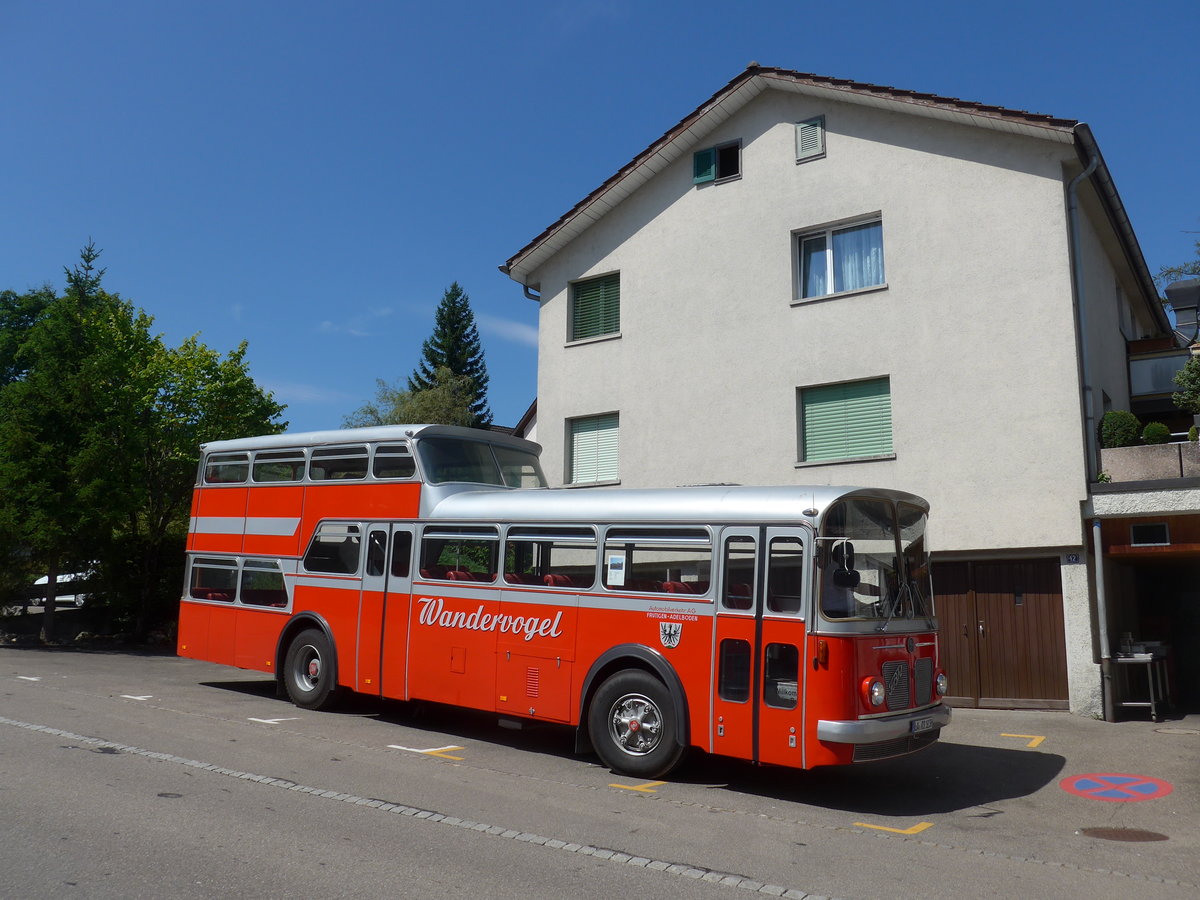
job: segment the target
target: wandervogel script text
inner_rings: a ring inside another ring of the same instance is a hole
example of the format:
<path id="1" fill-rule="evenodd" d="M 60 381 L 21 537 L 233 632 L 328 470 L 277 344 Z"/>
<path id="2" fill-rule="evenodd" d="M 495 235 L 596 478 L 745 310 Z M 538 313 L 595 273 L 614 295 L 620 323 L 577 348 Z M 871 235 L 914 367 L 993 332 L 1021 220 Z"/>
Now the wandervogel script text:
<path id="1" fill-rule="evenodd" d="M 454 611 L 445 609 L 445 600 L 440 597 L 421 597 L 416 600 L 420 606 L 419 622 L 423 625 L 481 631 L 508 632 L 514 634 L 523 634 L 524 640 L 531 641 L 535 636 L 559 637 L 562 633 L 559 627 L 562 616 L 561 610 L 552 617 L 520 616 L 487 613 L 482 603 L 474 612 Z"/>

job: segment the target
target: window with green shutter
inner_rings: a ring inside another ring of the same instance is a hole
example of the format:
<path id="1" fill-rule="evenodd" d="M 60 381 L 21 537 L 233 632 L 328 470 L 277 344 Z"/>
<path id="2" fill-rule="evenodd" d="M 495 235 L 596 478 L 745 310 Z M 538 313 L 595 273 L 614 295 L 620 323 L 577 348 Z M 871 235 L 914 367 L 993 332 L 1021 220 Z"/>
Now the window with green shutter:
<path id="1" fill-rule="evenodd" d="M 693 156 L 693 182 L 697 184 L 736 178 L 741 175 L 740 164 L 741 141 L 734 141 L 696 151 Z"/>
<path id="2" fill-rule="evenodd" d="M 620 329 L 620 285 L 619 272 L 578 282 L 571 286 L 571 314 L 570 340 L 578 340 L 618 333 Z"/>
<path id="3" fill-rule="evenodd" d="M 800 460 L 806 462 L 885 456 L 893 454 L 890 379 L 882 378 L 798 389 L 798 398 L 800 425 Z"/>
<path id="4" fill-rule="evenodd" d="M 582 484 L 616 481 L 619 476 L 619 416 L 616 412 L 602 415 L 585 417 L 569 420 L 569 463 L 568 484 Z"/>

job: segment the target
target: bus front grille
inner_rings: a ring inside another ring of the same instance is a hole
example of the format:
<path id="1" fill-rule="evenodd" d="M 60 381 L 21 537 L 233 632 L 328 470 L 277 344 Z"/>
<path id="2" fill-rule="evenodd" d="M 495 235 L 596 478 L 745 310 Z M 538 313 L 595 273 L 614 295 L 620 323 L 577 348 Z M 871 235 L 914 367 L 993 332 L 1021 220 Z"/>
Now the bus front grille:
<path id="1" fill-rule="evenodd" d="M 933 660 L 929 657 L 917 659 L 914 666 L 915 690 L 915 706 L 923 706 L 932 702 L 932 688 Z"/>
<path id="2" fill-rule="evenodd" d="M 886 691 L 886 705 L 888 709 L 893 711 L 911 708 L 910 680 L 908 663 L 904 660 L 884 662 L 882 669 L 882 676 Z"/>

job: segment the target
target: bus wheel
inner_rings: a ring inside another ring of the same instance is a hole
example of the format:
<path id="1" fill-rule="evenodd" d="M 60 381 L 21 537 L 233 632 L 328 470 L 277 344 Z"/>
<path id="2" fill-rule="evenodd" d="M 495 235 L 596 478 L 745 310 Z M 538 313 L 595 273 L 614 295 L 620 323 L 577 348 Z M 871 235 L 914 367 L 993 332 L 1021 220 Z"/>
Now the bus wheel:
<path id="1" fill-rule="evenodd" d="M 646 778 L 656 778 L 667 773 L 678 763 L 684 749 L 677 739 L 673 701 L 668 690 L 659 680 L 644 671 L 631 669 L 617 673 L 605 681 L 596 692 L 589 710 L 588 724 L 593 746 L 603 762 L 617 773 Z"/>
<path id="2" fill-rule="evenodd" d="M 334 705 L 336 697 L 335 675 L 332 648 L 328 638 L 323 631 L 316 629 L 307 629 L 296 636 L 291 643 L 286 654 L 283 676 L 284 685 L 289 697 L 295 705 L 307 709 L 327 709 Z"/>

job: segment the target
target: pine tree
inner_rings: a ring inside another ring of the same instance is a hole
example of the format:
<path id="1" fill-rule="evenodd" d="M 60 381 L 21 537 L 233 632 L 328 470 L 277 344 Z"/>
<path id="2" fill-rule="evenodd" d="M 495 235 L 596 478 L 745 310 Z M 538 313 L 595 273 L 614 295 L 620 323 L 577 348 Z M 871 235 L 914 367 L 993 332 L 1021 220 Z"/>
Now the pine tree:
<path id="1" fill-rule="evenodd" d="M 468 376 L 473 382 L 473 399 L 470 407 L 474 426 L 484 428 L 492 424 L 492 414 L 487 402 L 488 374 L 469 298 L 458 283 L 454 281 L 445 292 L 436 312 L 434 332 L 422 345 L 422 358 L 408 381 L 408 390 L 413 393 L 430 390 L 438 385 L 437 373 L 439 368 L 449 369 L 455 376 Z"/>

